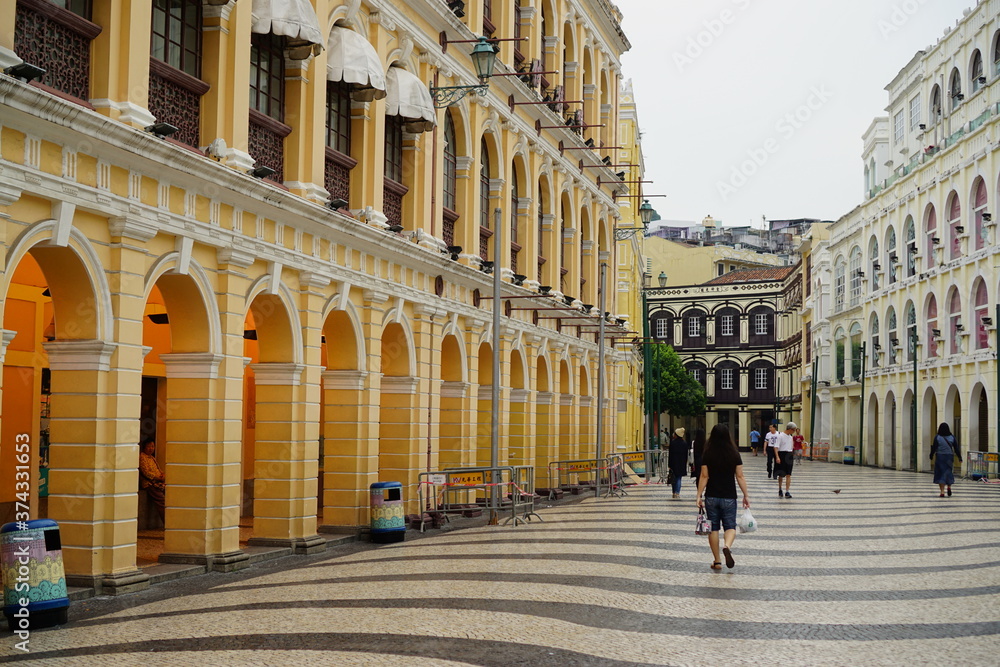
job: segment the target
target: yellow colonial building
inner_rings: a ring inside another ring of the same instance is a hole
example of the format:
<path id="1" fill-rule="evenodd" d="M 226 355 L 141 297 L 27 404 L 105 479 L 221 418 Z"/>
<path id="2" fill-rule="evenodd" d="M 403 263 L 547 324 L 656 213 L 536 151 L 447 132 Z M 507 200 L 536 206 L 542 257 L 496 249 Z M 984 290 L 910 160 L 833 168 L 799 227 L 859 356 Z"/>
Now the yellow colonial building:
<path id="1" fill-rule="evenodd" d="M 138 441 L 154 436 L 167 483 L 161 562 L 188 562 L 226 571 L 247 564 L 246 544 L 286 546 L 301 554 L 325 547 L 319 533 L 367 526 L 370 483 L 400 481 L 409 512 L 415 512 L 419 472 L 491 463 L 492 272 L 503 277 L 500 335 L 500 465 L 533 465 L 541 476 L 550 460 L 595 455 L 599 409 L 607 451 L 614 445 L 620 401 L 636 397 L 619 385 L 638 374 L 636 355 L 611 353 L 613 336 L 624 336 L 639 282 L 620 287 L 615 229 L 637 218 L 638 135 L 631 136 L 625 164 L 619 151 L 620 55 L 629 48 L 617 9 L 606 0 L 469 1 L 303 0 L 1 0 L 0 61 L 0 229 L 3 320 L 2 430 L 0 440 L 0 509 L 12 515 L 15 436 L 28 433 L 32 443 L 31 515 L 59 521 L 68 580 L 108 594 L 147 586 L 148 577 L 137 565 L 137 533 L 148 509 L 138 488 Z M 497 40 L 491 78 L 479 79 L 470 56 L 482 35 Z M 600 316 L 609 335 L 604 396 L 598 396 Z"/>

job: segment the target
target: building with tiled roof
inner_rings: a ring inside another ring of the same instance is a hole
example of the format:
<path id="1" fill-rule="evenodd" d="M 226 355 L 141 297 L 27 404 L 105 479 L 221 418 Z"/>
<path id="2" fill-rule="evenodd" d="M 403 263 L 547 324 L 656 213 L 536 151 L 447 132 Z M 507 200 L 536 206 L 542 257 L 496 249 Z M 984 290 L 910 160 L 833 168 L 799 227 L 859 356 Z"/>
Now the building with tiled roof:
<path id="1" fill-rule="evenodd" d="M 740 269 L 717 277 L 705 283 L 707 285 L 719 285 L 739 283 L 781 281 L 788 277 L 793 271 L 795 267 L 762 267 L 758 268 Z"/>
<path id="2" fill-rule="evenodd" d="M 800 422 L 801 397 L 798 393 L 801 356 L 801 330 L 798 313 L 801 303 L 801 273 L 797 265 L 789 267 L 757 267 L 733 271 L 705 282 L 647 290 L 650 336 L 654 343 L 672 344 L 688 371 L 706 388 L 707 408 L 704 416 L 682 419 L 664 415 L 660 421 L 672 429 L 683 425 L 690 433 L 693 428 L 710 429 L 719 423 L 728 425 L 734 438 L 744 448 L 749 447 L 749 433 L 755 426 L 762 434 L 770 423 Z M 685 268 L 685 278 L 691 277 Z"/>

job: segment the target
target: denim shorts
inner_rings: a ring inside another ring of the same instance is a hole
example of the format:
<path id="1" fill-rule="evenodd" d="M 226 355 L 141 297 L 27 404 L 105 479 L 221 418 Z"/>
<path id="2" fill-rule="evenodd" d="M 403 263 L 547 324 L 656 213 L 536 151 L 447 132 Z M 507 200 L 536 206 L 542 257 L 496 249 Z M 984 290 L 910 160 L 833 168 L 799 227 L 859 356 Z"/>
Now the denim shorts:
<path id="1" fill-rule="evenodd" d="M 720 522 L 723 530 L 732 530 L 736 528 L 737 510 L 737 500 L 734 498 L 723 498 L 705 497 L 705 505 L 707 517 L 711 522 L 713 532 L 720 530 Z"/>

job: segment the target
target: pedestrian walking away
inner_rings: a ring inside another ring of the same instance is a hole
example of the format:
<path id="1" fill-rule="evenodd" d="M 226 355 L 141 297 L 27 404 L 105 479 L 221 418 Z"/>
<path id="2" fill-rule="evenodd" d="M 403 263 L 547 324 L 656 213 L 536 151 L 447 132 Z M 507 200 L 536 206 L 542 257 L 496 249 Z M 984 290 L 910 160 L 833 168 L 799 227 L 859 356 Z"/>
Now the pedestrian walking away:
<path id="1" fill-rule="evenodd" d="M 708 539 L 713 558 L 711 569 L 721 570 L 719 534 L 720 527 L 724 532 L 722 554 L 729 569 L 735 566 L 732 548 L 736 536 L 737 484 L 742 492 L 744 509 L 749 509 L 750 501 L 743 469 L 743 463 L 737 447 L 731 436 L 728 427 L 718 423 L 712 430 L 705 444 L 697 492 L 697 505 L 700 511 L 703 507 L 712 526 Z"/>
<path id="2" fill-rule="evenodd" d="M 948 423 L 941 422 L 931 448 L 931 458 L 933 462 L 934 472 L 933 482 L 939 485 L 939 497 L 952 496 L 952 484 L 954 484 L 954 461 L 956 457 L 960 457 L 959 448 L 956 438 L 951 432 Z"/>
<path id="3" fill-rule="evenodd" d="M 793 436 L 797 429 L 797 425 L 793 422 L 787 422 L 784 433 L 778 434 L 775 446 L 775 477 L 778 481 L 778 497 L 791 498 L 790 487 L 792 470 L 794 463 L 794 445 Z M 784 480 L 785 490 L 782 495 L 782 481 Z"/>
<path id="4" fill-rule="evenodd" d="M 682 426 L 674 430 L 674 436 L 669 443 L 668 462 L 668 467 L 673 473 L 673 498 L 676 499 L 680 498 L 681 485 L 683 477 L 688 474 L 687 466 L 689 445 L 684 438 L 685 430 Z"/>
<path id="5" fill-rule="evenodd" d="M 760 434 L 755 427 L 750 431 L 750 445 L 754 456 L 758 456 L 758 451 L 760 444 Z"/>
<path id="6" fill-rule="evenodd" d="M 777 475 L 774 475 L 774 462 L 775 458 L 774 449 L 774 445 L 779 434 L 775 425 L 771 424 L 769 427 L 769 431 L 764 437 L 764 442 L 765 454 L 767 458 L 766 467 L 769 479 Z"/>

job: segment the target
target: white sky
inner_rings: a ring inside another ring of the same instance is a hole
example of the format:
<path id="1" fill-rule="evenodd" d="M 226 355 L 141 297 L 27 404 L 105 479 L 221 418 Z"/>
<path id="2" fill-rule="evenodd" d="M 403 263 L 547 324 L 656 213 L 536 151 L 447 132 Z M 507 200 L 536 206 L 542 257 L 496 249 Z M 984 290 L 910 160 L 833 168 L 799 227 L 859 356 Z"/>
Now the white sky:
<path id="1" fill-rule="evenodd" d="M 835 220 L 861 203 L 863 182 L 862 135 L 874 117 L 884 115 L 889 96 L 884 88 L 917 51 L 933 44 L 976 0 L 614 0 L 624 14 L 623 27 L 633 47 L 623 58 L 624 78 L 633 78 L 648 179 L 644 192 L 668 195 L 650 201 L 663 219 L 699 221 L 709 213 L 727 225 L 762 225 L 762 215 L 772 220 L 805 217 Z"/>

